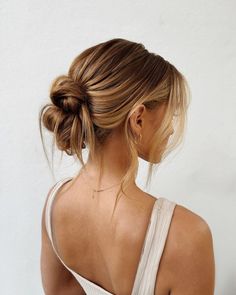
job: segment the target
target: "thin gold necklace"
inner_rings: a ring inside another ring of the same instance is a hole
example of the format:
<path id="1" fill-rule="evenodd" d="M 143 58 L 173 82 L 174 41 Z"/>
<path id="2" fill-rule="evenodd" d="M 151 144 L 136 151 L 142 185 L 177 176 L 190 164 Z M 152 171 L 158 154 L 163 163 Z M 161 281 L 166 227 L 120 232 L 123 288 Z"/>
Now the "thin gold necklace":
<path id="1" fill-rule="evenodd" d="M 93 188 L 88 182 L 85 178 L 82 172 L 81 174 L 82 176 L 85 180 L 91 189 L 92 189 L 93 193 L 92 197 L 94 198 L 94 193 L 96 192 L 100 192 L 108 190 L 114 187 L 115 186 L 116 186 L 122 182 L 120 180 L 120 182 L 113 185 L 109 187 L 101 189 L 97 189 L 99 190 Z M 88 175 L 87 171 L 85 169 L 81 169 L 87 174 Z"/>

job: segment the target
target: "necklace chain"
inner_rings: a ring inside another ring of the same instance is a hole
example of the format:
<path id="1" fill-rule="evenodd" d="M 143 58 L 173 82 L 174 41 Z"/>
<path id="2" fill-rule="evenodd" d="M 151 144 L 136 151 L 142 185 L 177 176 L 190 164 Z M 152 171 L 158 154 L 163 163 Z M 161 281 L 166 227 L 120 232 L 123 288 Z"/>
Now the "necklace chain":
<path id="1" fill-rule="evenodd" d="M 82 176 L 88 184 L 93 191 L 93 198 L 94 196 L 94 192 L 100 192 L 108 190 L 115 186 L 116 186 L 122 182 L 120 182 L 106 188 L 101 189 L 97 189 L 99 190 L 93 188 L 84 177 L 83 173 L 81 173 Z M 85 169 L 81 169 L 84 170 L 85 173 L 87 173 Z"/>

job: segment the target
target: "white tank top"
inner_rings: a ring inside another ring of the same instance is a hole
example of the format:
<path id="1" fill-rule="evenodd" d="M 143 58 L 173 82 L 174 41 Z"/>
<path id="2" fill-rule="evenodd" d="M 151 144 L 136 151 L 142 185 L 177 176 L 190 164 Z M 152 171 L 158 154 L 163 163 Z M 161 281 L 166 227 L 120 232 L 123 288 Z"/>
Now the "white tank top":
<path id="1" fill-rule="evenodd" d="M 151 216 L 145 237 L 141 255 L 131 295 L 150 295 L 154 294 L 156 278 L 161 258 L 164 248 L 173 213 L 176 203 L 160 196 L 155 202 L 152 211 Z M 46 228 L 53 248 L 61 263 L 71 272 L 82 287 L 87 295 L 115 295 L 92 282 L 75 272 L 66 265 L 59 256 L 54 246 L 52 238 L 51 219 L 51 209 L 53 201 L 57 191 L 63 184 L 72 179 L 72 177 L 67 177 L 57 182 L 53 188 L 48 198 L 46 206 L 45 217 Z"/>

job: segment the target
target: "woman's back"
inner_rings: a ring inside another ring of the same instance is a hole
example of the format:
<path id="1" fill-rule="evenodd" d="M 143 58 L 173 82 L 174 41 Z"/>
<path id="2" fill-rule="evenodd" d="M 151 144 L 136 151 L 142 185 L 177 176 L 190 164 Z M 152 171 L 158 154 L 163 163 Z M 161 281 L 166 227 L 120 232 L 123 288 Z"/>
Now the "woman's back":
<path id="1" fill-rule="evenodd" d="M 183 207 L 163 198 L 156 198 L 139 190 L 128 193 L 131 198 L 121 198 L 114 219 L 114 224 L 109 221 L 110 212 L 114 203 L 113 194 L 103 192 L 99 197 L 89 198 L 90 192 L 85 183 L 79 180 L 68 189 L 71 178 L 67 178 L 57 183 L 55 191 L 51 193 L 51 204 L 47 204 L 48 217 L 52 209 L 52 216 L 53 244 L 63 262 L 75 276 L 79 284 L 83 287 L 87 294 L 153 294 L 164 295 L 170 294 L 174 280 L 174 254 L 179 245 L 177 234 L 185 238 L 180 228 L 184 218 L 189 214 L 195 215 L 192 220 L 201 218 Z M 48 233 L 51 225 L 47 224 Z M 186 211 L 184 215 L 182 210 Z"/>
<path id="2" fill-rule="evenodd" d="M 97 196 L 93 199 L 89 198 L 91 195 L 86 188 L 86 185 L 79 181 L 67 190 L 67 184 L 71 185 L 68 178 L 61 181 L 53 195 L 52 218 L 53 244 L 63 262 L 71 269 L 85 278 L 113 294 L 131 294 L 134 284 L 135 278 L 140 261 L 141 253 L 151 257 L 144 257 L 147 261 L 143 261 L 136 279 L 136 289 L 140 288 L 142 276 L 149 263 L 154 261 L 151 247 L 154 239 L 154 234 L 158 226 L 166 226 L 165 230 L 166 234 L 160 231 L 157 243 L 164 244 L 169 226 L 164 224 L 168 219 L 164 222 L 157 222 L 163 198 L 157 199 L 141 191 L 134 192 L 135 196 L 130 199 L 124 197 L 120 199 L 114 219 L 114 224 L 111 225 L 109 219 L 113 203 L 114 193 L 110 195 L 105 193 L 101 194 L 99 203 Z M 160 294 L 168 294 L 166 283 L 162 284 L 158 286 Z M 169 223 L 170 223 L 175 204 L 165 199 L 170 206 Z M 144 250 L 151 253 L 142 253 L 142 249 L 144 245 L 145 238 L 148 238 L 149 250 Z M 154 268 L 158 266 L 160 260 L 157 256 Z M 153 219 L 153 228 L 150 228 L 151 216 Z M 148 280 L 150 280 L 152 275 L 147 272 Z M 161 233 L 164 241 L 159 241 Z M 155 285 L 155 277 L 152 285 Z M 133 294 L 143 294 L 139 292 Z M 152 269 L 152 265 L 148 268 Z M 161 274 L 159 276 L 161 280 Z"/>

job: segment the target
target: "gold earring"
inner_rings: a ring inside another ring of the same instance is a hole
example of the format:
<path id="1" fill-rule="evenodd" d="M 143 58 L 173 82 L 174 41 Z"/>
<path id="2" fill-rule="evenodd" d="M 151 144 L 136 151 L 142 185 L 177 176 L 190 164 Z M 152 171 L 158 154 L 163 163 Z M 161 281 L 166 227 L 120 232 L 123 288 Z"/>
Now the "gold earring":
<path id="1" fill-rule="evenodd" d="M 141 132 L 138 137 L 138 140 L 136 137 L 135 142 L 135 144 L 139 144 L 137 143 L 140 142 L 142 138 Z"/>

